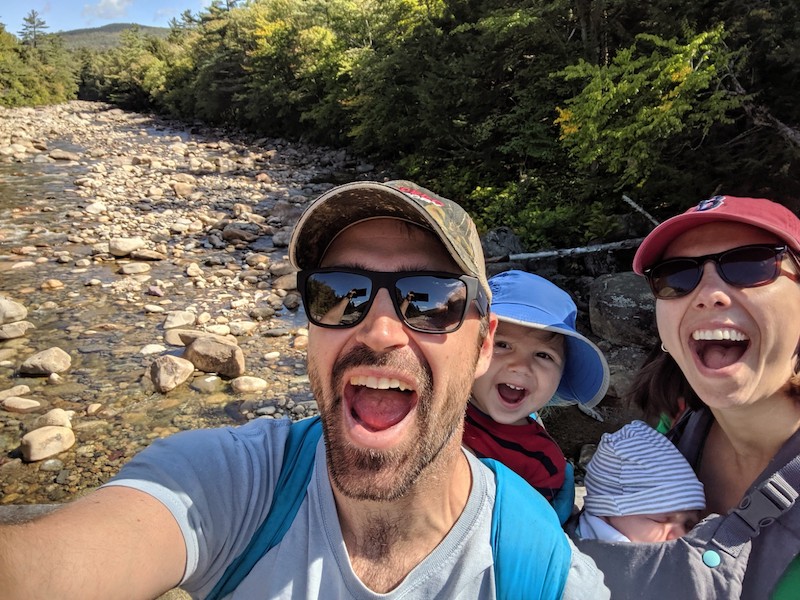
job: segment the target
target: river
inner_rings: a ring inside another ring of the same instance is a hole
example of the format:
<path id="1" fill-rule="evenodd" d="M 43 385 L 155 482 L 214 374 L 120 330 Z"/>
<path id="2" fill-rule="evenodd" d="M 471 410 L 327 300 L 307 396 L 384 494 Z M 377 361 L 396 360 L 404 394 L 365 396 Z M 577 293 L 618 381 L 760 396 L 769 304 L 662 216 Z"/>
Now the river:
<path id="1" fill-rule="evenodd" d="M 320 171 L 319 163 L 331 164 L 331 153 L 298 151 L 282 141 L 261 140 L 256 146 L 223 142 L 207 131 L 199 134 L 147 117 L 78 102 L 56 108 L 0 115 L 0 130 L 9 114 L 19 118 L 12 126 L 47 148 L 20 159 L 0 161 L 0 294 L 27 307 L 29 320 L 35 327 L 23 337 L 0 342 L 0 392 L 22 384 L 31 389 L 24 397 L 40 401 L 43 408 L 27 415 L 0 410 L 0 504 L 64 502 L 107 480 L 130 457 L 154 439 L 185 429 L 240 423 L 258 416 L 302 416 L 316 410 L 307 385 L 303 310 L 284 307 L 285 292 L 271 289 L 276 273 L 252 270 L 246 261 L 256 255 L 266 256 L 270 265 L 286 264 L 286 245 L 273 244 L 271 233 L 286 230 L 290 223 L 263 224 L 274 207 L 295 208 L 332 184 L 309 184 Z M 252 332 L 237 339 L 246 356 L 247 374 L 267 381 L 266 393 L 233 393 L 228 381 L 201 373 L 165 395 L 154 390 L 147 369 L 157 355 L 182 352 L 165 344 L 162 310 L 191 310 L 199 316 L 195 328 L 215 331 L 243 318 L 256 323 Z M 71 411 L 77 444 L 53 458 L 31 464 L 22 461 L 18 444 L 36 417 L 52 407 Z M 167 258 L 153 262 L 150 271 L 135 275 L 120 274 L 120 267 L 128 262 L 97 250 L 108 238 L 139 235 Z M 19 375 L 18 366 L 26 356 L 54 346 L 66 351 L 72 359 L 71 369 L 54 379 Z M 254 239 L 214 242 L 214 219 L 231 217 L 244 204 L 251 217 L 240 226 L 265 233 Z M 187 199 L 171 193 L 178 172 L 192 169 L 188 158 L 169 159 L 179 145 L 186 157 L 197 159 L 190 179 L 197 193 Z M 56 149 L 77 153 L 78 160 L 53 160 L 47 157 Z M 187 277 L 187 267 L 194 264 L 203 275 Z M 97 201 L 105 204 L 102 213 L 90 210 Z"/>

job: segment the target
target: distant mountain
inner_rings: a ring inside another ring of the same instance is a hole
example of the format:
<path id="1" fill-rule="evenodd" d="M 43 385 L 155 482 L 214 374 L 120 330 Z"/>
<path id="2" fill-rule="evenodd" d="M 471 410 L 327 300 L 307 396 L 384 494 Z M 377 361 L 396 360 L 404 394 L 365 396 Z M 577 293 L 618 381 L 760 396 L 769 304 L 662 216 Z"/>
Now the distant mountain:
<path id="1" fill-rule="evenodd" d="M 119 44 L 122 32 L 134 27 L 138 27 L 142 33 L 165 39 L 169 33 L 170 28 L 144 26 L 131 23 L 117 23 L 95 28 L 88 28 L 56 32 L 63 40 L 66 48 L 71 49 L 87 48 L 97 50 L 106 50 L 115 47 Z"/>

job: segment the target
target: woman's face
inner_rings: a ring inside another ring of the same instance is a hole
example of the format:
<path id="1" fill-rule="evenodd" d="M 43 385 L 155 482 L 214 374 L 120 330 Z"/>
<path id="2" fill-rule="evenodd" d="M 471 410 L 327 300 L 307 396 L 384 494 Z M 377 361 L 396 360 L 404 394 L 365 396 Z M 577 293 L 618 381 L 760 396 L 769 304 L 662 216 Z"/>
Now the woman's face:
<path id="1" fill-rule="evenodd" d="M 760 287 L 738 289 L 721 279 L 714 263 L 709 261 L 703 267 L 702 279 L 695 289 L 684 297 L 656 300 L 656 315 L 660 337 L 666 349 L 674 358 L 697 395 L 711 408 L 722 409 L 746 405 L 774 395 L 786 387 L 793 371 L 800 335 L 800 285 L 783 274 L 774 282 Z M 781 241 L 769 232 L 749 225 L 719 222 L 697 227 L 677 237 L 667 248 L 663 258 L 694 257 L 721 252 L 736 247 L 754 244 L 777 244 Z M 787 254 L 782 263 L 782 271 L 797 274 L 797 267 Z"/>

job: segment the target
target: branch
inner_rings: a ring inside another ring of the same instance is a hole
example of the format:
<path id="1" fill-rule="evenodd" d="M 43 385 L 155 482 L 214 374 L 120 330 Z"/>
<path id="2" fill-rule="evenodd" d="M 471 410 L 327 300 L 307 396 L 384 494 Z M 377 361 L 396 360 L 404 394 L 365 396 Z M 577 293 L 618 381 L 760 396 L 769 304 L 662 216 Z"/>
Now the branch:
<path id="1" fill-rule="evenodd" d="M 490 263 L 558 257 L 579 255 L 610 250 L 634 248 L 638 247 L 645 238 L 636 238 L 622 241 L 572 248 L 542 251 L 533 253 L 512 254 L 495 257 L 487 257 L 485 262 Z"/>
<path id="2" fill-rule="evenodd" d="M 762 105 L 758 105 L 747 99 L 748 95 L 736 76 L 731 71 L 730 75 L 733 85 L 734 91 L 745 98 L 742 103 L 743 108 L 747 114 L 755 124 L 771 128 L 777 131 L 780 136 L 791 145 L 800 148 L 800 131 L 787 125 L 772 115 L 767 108 Z"/>
<path id="3" fill-rule="evenodd" d="M 657 220 L 644 209 L 629 197 L 623 193 L 622 199 L 633 208 L 639 212 L 643 215 L 656 226 L 660 224 L 658 220 Z"/>

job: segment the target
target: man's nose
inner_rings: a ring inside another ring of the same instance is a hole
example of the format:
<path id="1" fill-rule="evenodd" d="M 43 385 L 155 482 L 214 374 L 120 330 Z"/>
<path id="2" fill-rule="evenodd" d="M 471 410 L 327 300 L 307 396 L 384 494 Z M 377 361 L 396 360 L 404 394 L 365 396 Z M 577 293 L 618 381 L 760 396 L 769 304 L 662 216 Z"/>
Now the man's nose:
<path id="1" fill-rule="evenodd" d="M 378 352 L 408 344 L 409 339 L 408 332 L 398 316 L 389 293 L 387 289 L 379 289 L 368 313 L 358 327 L 357 340 Z"/>

